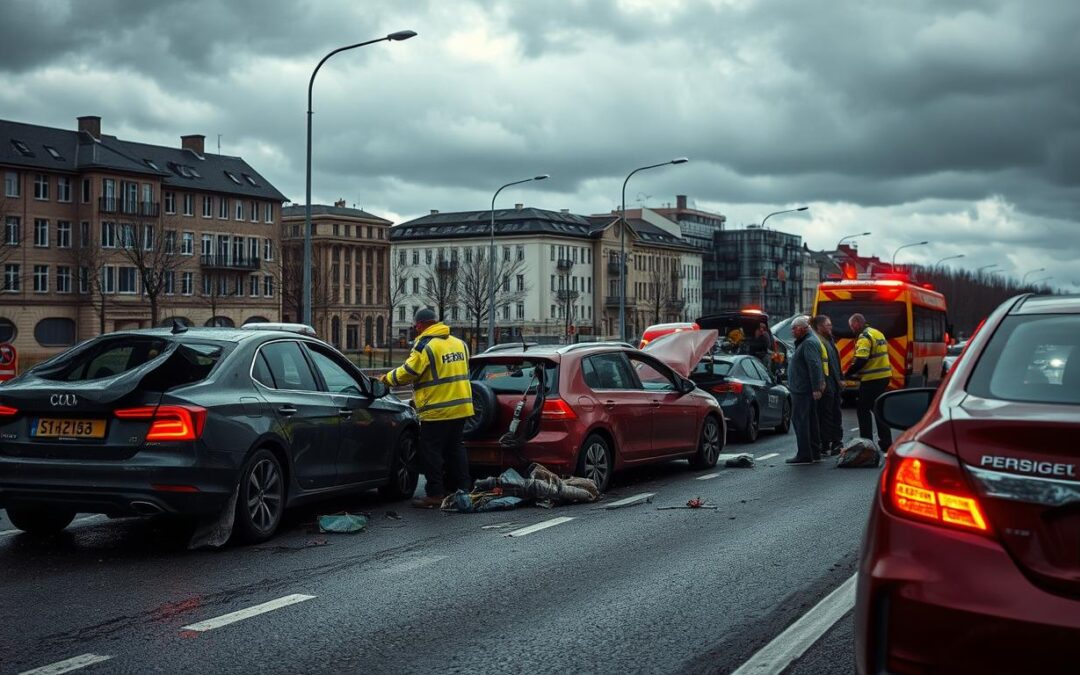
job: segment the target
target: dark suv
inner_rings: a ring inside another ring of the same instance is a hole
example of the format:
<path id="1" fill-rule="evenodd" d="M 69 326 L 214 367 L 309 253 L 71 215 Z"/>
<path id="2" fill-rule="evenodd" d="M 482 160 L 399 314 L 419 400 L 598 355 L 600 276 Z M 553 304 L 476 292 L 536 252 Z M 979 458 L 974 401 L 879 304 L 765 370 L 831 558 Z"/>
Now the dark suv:
<path id="1" fill-rule="evenodd" d="M 413 410 L 389 394 L 383 384 L 369 379 L 338 351 L 315 338 L 284 331 L 230 329 L 174 328 L 108 334 L 82 343 L 0 387 L 0 503 L 16 527 L 28 531 L 54 531 L 66 527 L 78 511 L 123 516 L 162 513 L 189 516 L 218 515 L 237 489 L 236 534 L 245 541 L 268 539 L 277 529 L 284 509 L 293 504 L 344 492 L 378 487 L 389 498 L 409 498 L 418 480 L 411 468 L 418 422 Z"/>

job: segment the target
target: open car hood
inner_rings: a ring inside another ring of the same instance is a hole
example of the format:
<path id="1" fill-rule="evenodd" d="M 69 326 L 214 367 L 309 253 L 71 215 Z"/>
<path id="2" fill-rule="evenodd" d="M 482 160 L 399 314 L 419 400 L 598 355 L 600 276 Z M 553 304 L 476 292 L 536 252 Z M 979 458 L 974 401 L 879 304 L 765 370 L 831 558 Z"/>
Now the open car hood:
<path id="1" fill-rule="evenodd" d="M 712 351 L 716 344 L 718 334 L 718 330 L 695 330 L 668 334 L 656 339 L 644 347 L 643 351 L 660 360 L 684 377 L 689 377 L 693 370 L 706 354 Z"/>

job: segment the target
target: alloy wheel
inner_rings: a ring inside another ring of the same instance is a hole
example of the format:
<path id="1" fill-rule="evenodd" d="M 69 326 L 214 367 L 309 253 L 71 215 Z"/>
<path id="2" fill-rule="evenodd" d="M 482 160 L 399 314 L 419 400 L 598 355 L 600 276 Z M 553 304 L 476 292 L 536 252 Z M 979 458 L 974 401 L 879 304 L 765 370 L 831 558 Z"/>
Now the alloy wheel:
<path id="1" fill-rule="evenodd" d="M 711 417 L 706 420 L 703 431 L 702 441 L 704 448 L 703 454 L 707 462 L 711 464 L 717 460 L 720 452 L 719 424 Z"/>
<path id="2" fill-rule="evenodd" d="M 409 491 L 410 484 L 410 468 L 414 461 L 416 452 L 414 443 L 411 437 L 406 435 L 399 441 L 400 445 L 397 453 L 394 480 L 399 492 L 403 494 Z"/>
<path id="3" fill-rule="evenodd" d="M 266 532 L 273 528 L 280 514 L 283 502 L 283 485 L 279 469 L 275 462 L 268 458 L 263 458 L 254 465 L 249 475 L 247 497 L 247 506 L 252 524 L 261 531 Z"/>
<path id="4" fill-rule="evenodd" d="M 591 480 L 598 486 L 603 485 L 606 481 L 610 468 L 607 450 L 602 443 L 594 441 L 586 448 L 584 470 L 585 477 Z"/>

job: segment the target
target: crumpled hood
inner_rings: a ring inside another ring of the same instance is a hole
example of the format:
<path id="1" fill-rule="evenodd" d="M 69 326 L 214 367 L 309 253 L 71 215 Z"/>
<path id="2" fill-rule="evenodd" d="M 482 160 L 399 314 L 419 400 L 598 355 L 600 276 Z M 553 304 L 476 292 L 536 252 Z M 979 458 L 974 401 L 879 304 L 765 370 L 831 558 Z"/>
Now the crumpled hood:
<path id="1" fill-rule="evenodd" d="M 689 377 L 693 370 L 706 354 L 715 347 L 718 336 L 718 330 L 707 330 L 685 331 L 663 336 L 646 345 L 643 351 L 660 360 L 684 377 Z"/>

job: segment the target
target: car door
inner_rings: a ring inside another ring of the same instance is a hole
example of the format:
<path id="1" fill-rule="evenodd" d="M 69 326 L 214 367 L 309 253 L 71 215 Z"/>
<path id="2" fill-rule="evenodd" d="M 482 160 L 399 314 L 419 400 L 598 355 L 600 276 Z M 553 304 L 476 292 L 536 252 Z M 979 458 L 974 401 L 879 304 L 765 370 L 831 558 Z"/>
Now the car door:
<path id="1" fill-rule="evenodd" d="M 744 384 L 752 389 L 752 395 L 758 406 L 760 413 L 759 426 L 767 427 L 778 423 L 780 414 L 778 397 L 771 392 L 773 384 L 772 379 L 757 360 L 753 358 L 743 358 L 739 365 L 741 373 L 740 377 L 744 380 Z"/>
<path id="2" fill-rule="evenodd" d="M 359 374 L 338 354 L 328 347 L 314 343 L 305 343 L 315 368 L 338 408 L 340 434 L 338 448 L 338 484 L 347 485 L 386 477 L 389 470 L 387 463 L 392 440 L 389 415 L 378 409 L 369 393 L 370 389 Z"/>
<path id="3" fill-rule="evenodd" d="M 330 393 L 322 390 L 304 350 L 297 340 L 277 340 L 261 346 L 256 355 L 252 370 L 253 378 L 261 385 L 260 389 L 284 429 L 283 435 L 289 443 L 293 462 L 292 470 L 300 487 L 306 490 L 320 489 L 333 486 L 337 479 L 340 404 L 335 403 Z"/>
<path id="4" fill-rule="evenodd" d="M 678 376 L 665 365 L 642 353 L 628 353 L 628 357 L 638 381 L 638 385 L 651 405 L 652 427 L 652 438 L 646 458 L 691 452 L 695 449 L 697 440 L 697 413 L 699 409 L 692 399 L 680 393 L 678 389 Z"/>
<path id="5" fill-rule="evenodd" d="M 629 363 L 623 353 L 618 351 L 598 354 L 585 358 L 582 365 L 584 382 L 592 391 L 605 415 L 609 427 L 615 438 L 618 451 L 625 461 L 636 461 L 646 457 L 651 451 L 652 425 L 652 402 L 639 387 Z"/>

